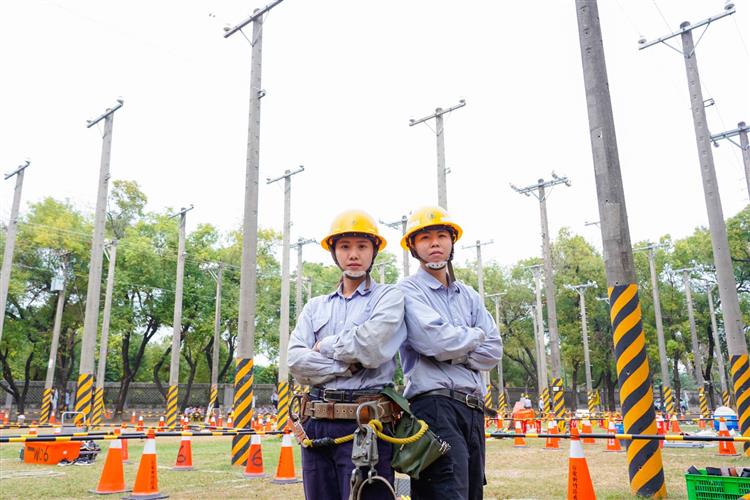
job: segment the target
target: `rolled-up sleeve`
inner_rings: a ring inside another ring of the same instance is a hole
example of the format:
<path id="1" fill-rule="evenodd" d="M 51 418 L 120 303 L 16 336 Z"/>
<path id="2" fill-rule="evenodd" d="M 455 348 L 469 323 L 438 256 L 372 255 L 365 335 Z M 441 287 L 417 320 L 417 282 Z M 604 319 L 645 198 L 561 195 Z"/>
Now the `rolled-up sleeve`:
<path id="1" fill-rule="evenodd" d="M 348 364 L 359 363 L 366 368 L 377 368 L 384 363 L 393 359 L 399 348 L 406 338 L 406 329 L 404 325 L 404 296 L 402 291 L 393 286 L 388 286 L 384 291 L 375 297 L 369 317 L 365 319 L 363 323 L 337 335 L 327 337 L 321 341 L 319 345 L 320 353 L 325 356 Z"/>
<path id="2" fill-rule="evenodd" d="M 487 371 L 495 367 L 501 358 L 503 350 L 502 340 L 495 322 L 490 314 L 481 302 L 478 293 L 474 299 L 474 311 L 477 319 L 475 327 L 478 328 L 484 332 L 484 340 L 476 346 L 476 348 L 468 354 L 466 365 L 471 369 Z"/>
<path id="3" fill-rule="evenodd" d="M 448 361 L 463 358 L 476 349 L 485 341 L 486 332 L 480 328 L 460 326 L 455 326 L 445 320 L 441 316 L 427 301 L 420 290 L 403 281 L 400 286 L 405 296 L 405 321 L 408 332 L 408 343 L 414 351 L 425 356 L 433 357 L 439 361 Z"/>
<path id="4" fill-rule="evenodd" d="M 305 306 L 290 339 L 287 358 L 290 372 L 301 384 L 319 385 L 338 377 L 344 377 L 351 376 L 348 363 L 333 359 L 312 349 L 315 344 L 315 336 L 311 316 L 311 309 L 315 302 L 311 302 Z"/>

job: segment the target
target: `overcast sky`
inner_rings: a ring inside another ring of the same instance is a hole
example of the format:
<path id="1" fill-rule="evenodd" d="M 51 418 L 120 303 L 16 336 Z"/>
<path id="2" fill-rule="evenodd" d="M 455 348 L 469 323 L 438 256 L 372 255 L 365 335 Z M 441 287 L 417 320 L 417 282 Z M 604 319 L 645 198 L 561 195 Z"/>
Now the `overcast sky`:
<path id="1" fill-rule="evenodd" d="M 336 212 L 357 206 L 388 222 L 437 199 L 435 137 L 428 125 L 409 127 L 408 122 L 466 99 L 468 105 L 445 118 L 449 210 L 466 231 L 462 244 L 493 239 L 483 257 L 505 265 L 540 253 L 538 202 L 511 191 L 509 182 L 524 187 L 554 171 L 572 179 L 572 187 L 556 187 L 547 203 L 552 234 L 567 225 L 600 248 L 599 229 L 583 225 L 598 218 L 574 0 L 510 1 L 336 1 L 286 0 L 268 15 L 264 29 L 261 127 L 259 225 L 282 229 L 282 183 L 266 186 L 264 180 L 302 164 L 307 168 L 292 181 L 292 237 L 322 237 Z M 115 116 L 111 178 L 137 180 L 148 197 L 151 210 L 195 204 L 188 216 L 188 229 L 209 222 L 228 232 L 242 221 L 249 93 L 250 45 L 240 34 L 224 40 L 222 27 L 241 21 L 267 1 L 229 0 L 189 1 L 5 0 L 0 6 L 0 40 L 3 76 L 0 82 L 0 171 L 9 172 L 28 157 L 32 162 L 25 179 L 22 209 L 46 196 L 70 200 L 85 211 L 93 212 L 101 148 L 100 130 L 84 126 L 122 95 L 126 104 Z M 683 20 L 697 21 L 723 11 L 723 0 L 600 0 L 599 5 L 632 240 L 654 239 L 665 233 L 682 238 L 707 221 L 682 56 L 662 44 L 639 52 L 637 38 L 653 39 L 678 29 Z M 742 120 L 750 122 L 750 0 L 736 0 L 737 13 L 710 26 L 697 49 L 705 96 L 717 102 L 707 109 L 711 133 L 732 129 Z M 725 140 L 714 152 L 725 216 L 732 216 L 748 203 L 739 149 Z M 0 183 L 0 219 L 8 220 L 14 181 Z M 329 261 L 321 247 L 306 246 L 306 260 Z M 398 254 L 398 232 L 385 228 L 390 250 Z M 458 250 L 460 263 L 473 258 L 473 250 Z"/>

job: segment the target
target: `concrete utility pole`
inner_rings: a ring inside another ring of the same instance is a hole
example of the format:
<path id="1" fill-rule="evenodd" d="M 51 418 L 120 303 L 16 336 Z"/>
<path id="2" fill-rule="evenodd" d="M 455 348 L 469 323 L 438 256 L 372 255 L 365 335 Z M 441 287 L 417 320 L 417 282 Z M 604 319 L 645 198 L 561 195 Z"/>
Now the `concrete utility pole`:
<path id="1" fill-rule="evenodd" d="M 542 247 L 544 266 L 548 327 L 550 338 L 553 403 L 553 410 L 556 417 L 562 419 L 565 413 L 564 389 L 562 381 L 562 372 L 556 308 L 555 291 L 550 244 L 549 229 L 546 206 L 546 189 L 562 184 L 570 187 L 572 182 L 566 177 L 559 177 L 552 171 L 552 180 L 546 181 L 540 178 L 537 183 L 523 188 L 519 188 L 511 184 L 512 189 L 519 193 L 528 196 L 534 195 L 539 201 L 541 221 Z"/>
<path id="2" fill-rule="evenodd" d="M 647 251 L 652 289 L 654 309 L 660 364 L 661 381 L 664 407 L 669 415 L 675 415 L 674 398 L 669 375 L 668 362 L 660 301 L 659 284 L 656 268 L 655 259 L 655 253 L 656 249 L 668 246 L 653 244 L 647 246 L 635 249 L 634 251 Z"/>
<path id="3" fill-rule="evenodd" d="M 182 303 L 185 259 L 186 219 L 186 213 L 193 209 L 192 205 L 187 208 L 181 208 L 180 212 L 171 217 L 179 217 L 179 230 L 176 275 L 175 298 L 173 312 L 173 331 L 171 347 L 171 354 L 169 380 L 167 395 L 166 426 L 172 430 L 177 425 L 180 352 L 182 328 Z"/>
<path id="4" fill-rule="evenodd" d="M 447 210 L 447 194 L 445 156 L 444 133 L 443 115 L 465 106 L 466 104 L 465 99 L 460 99 L 459 104 L 444 110 L 438 107 L 433 114 L 416 120 L 411 118 L 409 121 L 409 126 L 413 126 L 427 121 L 435 117 L 435 131 L 437 142 L 437 176 L 438 198 L 438 205 Z"/>
<path id="5" fill-rule="evenodd" d="M 118 241 L 115 239 L 110 242 L 105 249 L 109 259 L 107 282 L 105 292 L 105 300 L 103 313 L 99 355 L 96 379 L 95 383 L 94 404 L 91 421 L 93 426 L 98 426 L 103 423 L 104 409 L 104 388 L 106 365 L 108 349 L 108 340 L 115 272 L 117 247 Z"/>
<path id="6" fill-rule="evenodd" d="M 209 268 L 208 271 L 216 282 L 215 305 L 214 330 L 212 356 L 211 379 L 211 384 L 208 408 L 206 414 L 207 422 L 217 406 L 218 394 L 218 380 L 219 364 L 221 324 L 221 305 L 224 263 L 219 262 L 214 269 Z"/>
<path id="7" fill-rule="evenodd" d="M 461 247 L 464 249 L 475 247 L 477 254 L 477 268 L 478 290 L 483 308 L 486 308 L 483 274 L 483 267 L 481 253 L 481 246 L 492 244 L 493 240 L 482 242 L 478 239 L 475 245 Z M 486 386 L 485 401 L 485 405 L 491 402 L 491 388 L 489 372 L 487 371 L 482 371 L 481 374 L 484 381 L 484 385 Z"/>
<path id="8" fill-rule="evenodd" d="M 50 422 L 50 417 L 56 409 L 52 407 L 52 397 L 54 377 L 63 313 L 64 311 L 66 278 L 65 273 L 67 265 L 67 254 L 63 260 L 62 278 L 59 283 L 59 288 L 54 287 L 55 283 L 50 287 L 50 291 L 57 291 L 58 293 L 51 343 L 41 407 L 39 421 L 40 424 L 46 424 Z"/>
<path id="9" fill-rule="evenodd" d="M 692 299 L 690 277 L 690 272 L 697 269 L 693 267 L 673 270 L 676 273 L 681 273 L 682 275 L 685 292 L 692 346 L 694 361 L 694 365 L 696 381 L 699 388 L 705 388 L 705 382 L 702 369 L 702 362 L 700 356 L 700 345 L 698 339 Z"/>
<path id="10" fill-rule="evenodd" d="M 385 275 L 386 266 L 386 262 L 382 262 L 378 264 L 377 265 L 379 272 L 379 276 L 380 284 L 385 284 L 386 274 Z"/>
<path id="11" fill-rule="evenodd" d="M 545 332 L 543 314 L 542 296 L 541 275 L 542 265 L 528 266 L 533 272 L 535 284 L 535 288 L 536 304 L 534 308 L 534 317 L 536 348 L 538 359 L 538 381 L 539 397 L 544 401 L 544 411 L 548 413 L 551 411 L 548 383 L 545 338 Z"/>
<path id="12" fill-rule="evenodd" d="M 252 47 L 249 118 L 245 186 L 243 226 L 243 241 L 241 266 L 236 365 L 234 385 L 234 422 L 236 428 L 251 428 L 254 374 L 253 367 L 256 306 L 258 205 L 259 159 L 260 99 L 266 94 L 261 85 L 263 16 L 283 0 L 275 0 L 263 8 L 254 11 L 253 15 L 232 28 L 225 29 L 225 39 L 249 24 L 253 24 L 251 43 Z M 248 457 L 250 441 L 250 435 L 233 437 L 232 454 L 232 465 L 245 465 Z"/>
<path id="13" fill-rule="evenodd" d="M 295 294 L 295 305 L 296 313 L 295 318 L 298 319 L 303 309 L 302 293 L 303 271 L 303 262 L 302 251 L 305 244 L 316 243 L 316 239 L 304 239 L 300 237 L 296 244 L 292 245 L 292 248 L 297 248 L 297 270 Z"/>
<path id="14" fill-rule="evenodd" d="M 583 345 L 584 349 L 585 374 L 588 406 L 590 411 L 593 412 L 595 398 L 593 388 L 591 369 L 590 356 L 588 337 L 586 309 L 585 294 L 588 288 L 597 287 L 596 283 L 588 282 L 584 284 L 574 285 L 566 285 L 565 287 L 578 293 L 580 300 L 580 309 Z"/>
<path id="15" fill-rule="evenodd" d="M 267 185 L 284 179 L 284 197 L 282 245 L 281 311 L 279 338 L 279 362 L 278 385 L 277 425 L 278 429 L 285 429 L 287 424 L 290 398 L 288 364 L 287 355 L 289 338 L 290 280 L 290 241 L 291 221 L 290 217 L 291 205 L 291 177 L 304 171 L 304 166 L 300 166 L 296 171 L 286 170 L 283 175 L 274 179 L 268 178 Z"/>
<path id="16" fill-rule="evenodd" d="M 719 339 L 718 330 L 713 299 L 713 290 L 716 285 L 710 285 L 707 290 L 707 294 L 712 334 L 714 342 L 715 353 L 715 357 L 717 361 L 717 367 L 719 372 L 720 382 L 722 393 L 722 405 L 729 407 L 731 403 L 730 396 L 727 383 L 725 367 L 721 346 Z"/>
<path id="17" fill-rule="evenodd" d="M 750 145 L 748 141 L 748 132 L 749 128 L 744 121 L 740 121 L 736 129 L 712 135 L 711 139 L 715 147 L 719 146 L 718 140 L 726 139 L 741 149 L 742 153 L 746 183 L 747 185 L 748 196 L 750 197 Z M 735 142 L 731 138 L 738 135 L 740 138 L 740 143 Z"/>
<path id="18" fill-rule="evenodd" d="M 542 400 L 543 412 L 549 412 L 549 393 L 547 387 L 545 353 L 540 350 L 540 340 L 537 307 L 531 304 L 528 308 L 530 318 L 531 316 L 534 333 L 536 361 L 538 400 Z"/>
<path id="19" fill-rule="evenodd" d="M 505 394 L 505 390 L 503 368 L 503 357 L 502 353 L 499 359 L 497 368 L 498 378 L 498 402 L 497 407 L 498 411 L 505 411 L 507 408 L 507 399 Z M 508 294 L 506 292 L 500 292 L 492 294 L 486 295 L 486 298 L 489 298 L 493 300 L 495 307 L 495 319 L 498 330 L 499 333 L 500 329 L 500 309 L 501 297 Z"/>
<path id="20" fill-rule="evenodd" d="M 743 436 L 750 437 L 750 378 L 746 376 L 750 371 L 750 364 L 737 291 L 729 249 L 728 240 L 711 148 L 711 137 L 708 130 L 695 50 L 692 35 L 692 29 L 708 25 L 717 20 L 735 13 L 734 6 L 730 2 L 724 12 L 701 21 L 691 26 L 689 22 L 683 22 L 680 26 L 680 30 L 650 42 L 640 41 L 640 49 L 664 42 L 680 35 L 685 64 L 701 172 L 708 217 L 715 266 L 730 360 L 730 368 L 733 376 L 735 396 L 738 402 L 739 426 Z M 750 456 L 750 443 L 744 443 L 745 455 Z"/>
<path id="21" fill-rule="evenodd" d="M 393 229 L 401 229 L 401 233 L 402 237 L 406 234 L 407 216 L 404 215 L 400 220 L 388 223 L 381 220 L 380 219 L 380 223 L 384 225 Z M 403 276 L 404 278 L 410 275 L 409 262 L 410 254 L 409 250 L 403 250 Z"/>
<path id="22" fill-rule="evenodd" d="M 103 140 L 93 234 L 89 265 L 89 269 L 85 311 L 78 380 L 76 394 L 75 412 L 78 412 L 75 422 L 79 424 L 90 417 L 93 393 L 93 374 L 95 358 L 95 352 L 98 323 L 101 280 L 104 246 L 104 236 L 108 190 L 108 184 L 110 177 L 110 161 L 114 113 L 123 106 L 124 101 L 118 98 L 116 107 L 109 108 L 101 115 L 93 120 L 87 121 L 87 129 L 104 120 Z"/>
<path id="23" fill-rule="evenodd" d="M 656 433 L 656 424 L 651 380 L 641 319 L 641 312 L 631 246 L 626 206 L 621 174 L 597 0 L 575 0 L 592 151 L 598 203 L 600 224 L 610 307 L 614 349 L 618 374 L 625 433 Z M 667 495 L 660 448 L 657 442 L 651 441 L 629 447 L 627 451 L 629 479 L 632 493 L 638 496 L 663 497 Z"/>
<path id="24" fill-rule="evenodd" d="M 10 217 L 6 233 L 6 238 L 2 266 L 0 270 L 0 341 L 2 338 L 7 299 L 17 230 L 18 217 L 25 169 L 31 164 L 28 159 L 23 165 L 21 165 L 12 172 L 4 176 L 5 181 L 16 175 L 16 181 Z"/>

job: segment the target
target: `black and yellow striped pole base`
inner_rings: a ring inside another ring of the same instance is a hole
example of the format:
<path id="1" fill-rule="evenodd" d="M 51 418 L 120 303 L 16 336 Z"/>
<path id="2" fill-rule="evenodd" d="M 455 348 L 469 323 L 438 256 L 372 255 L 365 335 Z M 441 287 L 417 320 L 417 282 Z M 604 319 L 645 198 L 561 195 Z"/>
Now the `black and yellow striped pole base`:
<path id="1" fill-rule="evenodd" d="M 616 362 L 625 433 L 630 434 L 657 434 L 656 417 L 653 402 L 653 394 L 644 334 L 642 328 L 642 317 L 636 283 L 609 287 L 610 314 L 616 358 Z M 658 441 L 632 441 L 627 450 L 628 468 L 631 490 L 634 495 L 661 498 L 667 495 L 661 453 Z"/>
<path id="2" fill-rule="evenodd" d="M 217 405 L 216 405 L 218 397 L 218 385 L 213 383 L 210 390 L 208 407 L 209 411 L 213 412 Z"/>
<path id="3" fill-rule="evenodd" d="M 546 386 L 542 392 L 543 410 L 545 414 L 549 414 L 550 413 L 552 408 L 550 398 L 549 390 Z"/>
<path id="4" fill-rule="evenodd" d="M 663 387 L 665 408 L 667 413 L 670 415 L 675 415 L 674 398 L 672 388 L 668 386 Z"/>
<path id="5" fill-rule="evenodd" d="M 722 392 L 722 402 L 723 406 L 730 407 L 731 405 L 731 400 L 729 391 L 728 390 Z"/>
<path id="6" fill-rule="evenodd" d="M 699 397 L 699 402 L 700 414 L 703 419 L 710 418 L 710 412 L 709 407 L 708 400 L 705 393 L 705 389 L 702 387 L 698 387 Z"/>
<path id="7" fill-rule="evenodd" d="M 43 425 L 48 423 L 49 421 L 51 410 L 51 406 L 52 388 L 45 388 L 43 392 L 41 410 L 40 408 L 39 424 Z"/>
<path id="8" fill-rule="evenodd" d="M 750 362 L 747 354 L 731 356 L 730 367 L 737 406 L 737 410 L 739 425 L 741 432 L 744 437 L 750 437 Z M 745 456 L 750 456 L 750 443 L 744 443 Z"/>
<path id="9" fill-rule="evenodd" d="M 486 391 L 484 397 L 484 406 L 491 409 L 493 408 L 492 401 L 492 388 L 491 384 L 487 384 L 486 389 Z"/>
<path id="10" fill-rule="evenodd" d="M 561 419 L 565 419 L 565 406 L 563 382 L 561 378 L 552 378 L 552 391 L 553 397 L 552 401 L 553 407 L 553 412 L 556 418 Z M 561 433 L 564 430 L 565 426 L 564 420 L 558 420 L 558 426 Z"/>
<path id="11" fill-rule="evenodd" d="M 505 396 L 504 391 L 501 390 L 498 395 L 498 412 L 504 413 L 507 412 L 507 404 Z"/>
<path id="12" fill-rule="evenodd" d="M 234 382 L 234 399 L 233 403 L 234 413 L 234 426 L 238 429 L 252 429 L 251 423 L 253 412 L 252 408 L 254 376 L 253 369 L 253 358 L 237 359 L 236 361 L 236 370 Z M 232 441 L 232 456 L 231 461 L 232 465 L 240 465 L 245 466 L 247 461 L 250 443 L 250 435 L 236 435 Z"/>
<path id="13" fill-rule="evenodd" d="M 93 374 L 87 373 L 79 374 L 76 392 L 76 400 L 74 409 L 76 413 L 75 420 L 75 424 L 78 426 L 83 425 L 85 419 L 87 422 L 90 417 L 92 404 L 93 390 Z"/>
<path id="14" fill-rule="evenodd" d="M 277 418 L 277 430 L 284 431 L 288 423 L 290 399 L 290 387 L 289 383 L 285 381 L 282 381 L 278 383 L 277 389 L 278 393 Z"/>
<path id="15" fill-rule="evenodd" d="M 597 407 L 598 403 L 598 395 L 597 391 L 588 392 L 588 406 L 589 414 L 593 416 L 596 412 Z"/>
<path id="16" fill-rule="evenodd" d="M 103 388 L 94 388 L 94 400 L 91 421 L 91 426 L 99 426 L 103 423 L 104 407 L 103 392 Z"/>
<path id="17" fill-rule="evenodd" d="M 168 386 L 167 395 L 165 423 L 167 428 L 172 429 L 176 428 L 177 424 L 178 396 L 178 387 L 176 384 Z"/>

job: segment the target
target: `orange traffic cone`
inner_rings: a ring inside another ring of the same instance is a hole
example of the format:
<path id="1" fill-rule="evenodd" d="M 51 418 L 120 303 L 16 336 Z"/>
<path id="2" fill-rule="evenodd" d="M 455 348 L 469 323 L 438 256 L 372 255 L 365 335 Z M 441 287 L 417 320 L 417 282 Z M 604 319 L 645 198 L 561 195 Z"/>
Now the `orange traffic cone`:
<path id="1" fill-rule="evenodd" d="M 665 435 L 667 430 L 667 424 L 664 420 L 661 414 L 657 414 L 656 417 L 657 435 Z M 659 447 L 664 448 L 665 440 L 659 440 Z"/>
<path id="2" fill-rule="evenodd" d="M 698 420 L 698 425 L 699 429 L 704 429 L 706 428 L 706 424 L 705 420 L 701 417 L 699 417 Z"/>
<path id="3" fill-rule="evenodd" d="M 148 434 L 139 465 L 134 487 L 130 496 L 124 498 L 129 500 L 156 499 L 168 498 L 160 493 L 158 489 L 158 473 L 156 449 L 155 434 L 153 429 L 149 429 Z"/>
<path id="4" fill-rule="evenodd" d="M 590 419 L 584 419 L 582 422 L 582 432 L 585 434 L 589 434 L 593 433 L 592 425 Z M 582 439 L 583 444 L 595 444 L 595 439 L 590 437 L 586 437 Z"/>
<path id="5" fill-rule="evenodd" d="M 559 450 L 559 438 L 551 437 L 546 438 L 545 449 L 552 450 Z M 547 423 L 547 429 L 548 427 L 547 434 L 557 435 L 558 434 L 557 430 L 557 426 L 553 420 L 549 419 Z"/>
<path id="6" fill-rule="evenodd" d="M 223 417 L 220 411 L 218 418 L 217 423 L 217 424 L 219 427 L 223 427 Z"/>
<path id="7" fill-rule="evenodd" d="M 192 457 L 191 436 L 182 434 L 181 441 L 175 465 L 171 470 L 184 471 L 193 470 Z"/>
<path id="8" fill-rule="evenodd" d="M 144 427 L 143 414 L 139 415 L 136 430 L 138 432 L 142 432 L 144 429 Z"/>
<path id="9" fill-rule="evenodd" d="M 519 435 L 523 433 L 521 420 L 515 420 L 515 434 L 517 435 L 514 439 L 514 448 L 526 448 L 527 446 L 526 442 L 524 437 Z"/>
<path id="10" fill-rule="evenodd" d="M 739 454 L 736 450 L 735 446 L 733 441 L 719 441 L 719 451 L 718 455 L 725 456 L 738 456 Z M 730 434 L 726 425 L 725 419 L 721 416 L 720 421 L 719 437 L 730 437 Z"/>
<path id="11" fill-rule="evenodd" d="M 291 437 L 291 434 L 284 434 L 282 440 L 279 462 L 277 468 L 275 476 L 271 482 L 277 484 L 287 484 L 301 482 L 295 475 L 294 462 Z"/>
<path id="12" fill-rule="evenodd" d="M 595 500 L 596 497 L 585 458 L 582 445 L 578 436 L 578 432 L 577 427 L 571 425 L 568 488 L 567 500 Z"/>
<path id="13" fill-rule="evenodd" d="M 131 415 L 130 422 L 131 425 L 135 425 L 136 423 L 136 413 L 134 410 Z"/>
<path id="14" fill-rule="evenodd" d="M 158 430 L 159 432 L 164 431 L 165 425 L 165 423 L 164 416 L 160 416 L 158 424 Z"/>
<path id="15" fill-rule="evenodd" d="M 233 420 L 231 414 L 228 414 L 227 416 L 227 420 L 226 424 L 227 428 L 233 428 Z"/>
<path id="16" fill-rule="evenodd" d="M 682 430 L 681 430 L 679 422 L 676 415 L 674 413 L 671 417 L 671 432 L 675 434 L 682 434 Z"/>
<path id="17" fill-rule="evenodd" d="M 121 442 L 122 455 L 122 459 L 123 463 L 131 463 L 127 460 L 129 459 L 128 446 L 128 439 L 122 439 Z M 115 432 L 119 435 L 125 431 L 127 427 L 126 423 L 122 423 L 120 429 L 115 429 Z"/>
<path id="18" fill-rule="evenodd" d="M 55 412 L 53 411 L 51 411 L 48 422 L 50 424 L 55 424 L 56 422 Z"/>
<path id="19" fill-rule="evenodd" d="M 103 470 L 97 488 L 89 492 L 97 494 L 106 494 L 121 493 L 127 491 L 125 487 L 122 454 L 121 439 L 116 439 L 111 442 L 108 450 Z"/>
<path id="20" fill-rule="evenodd" d="M 245 470 L 243 475 L 248 478 L 261 478 L 267 476 L 264 472 L 262 453 L 261 442 L 260 436 L 256 434 L 251 436 L 251 444 Z"/>
<path id="21" fill-rule="evenodd" d="M 623 452 L 618 439 L 612 437 L 607 440 L 606 452 Z M 608 433 L 613 435 L 616 434 L 616 429 L 614 421 L 610 420 L 608 427 Z"/>

